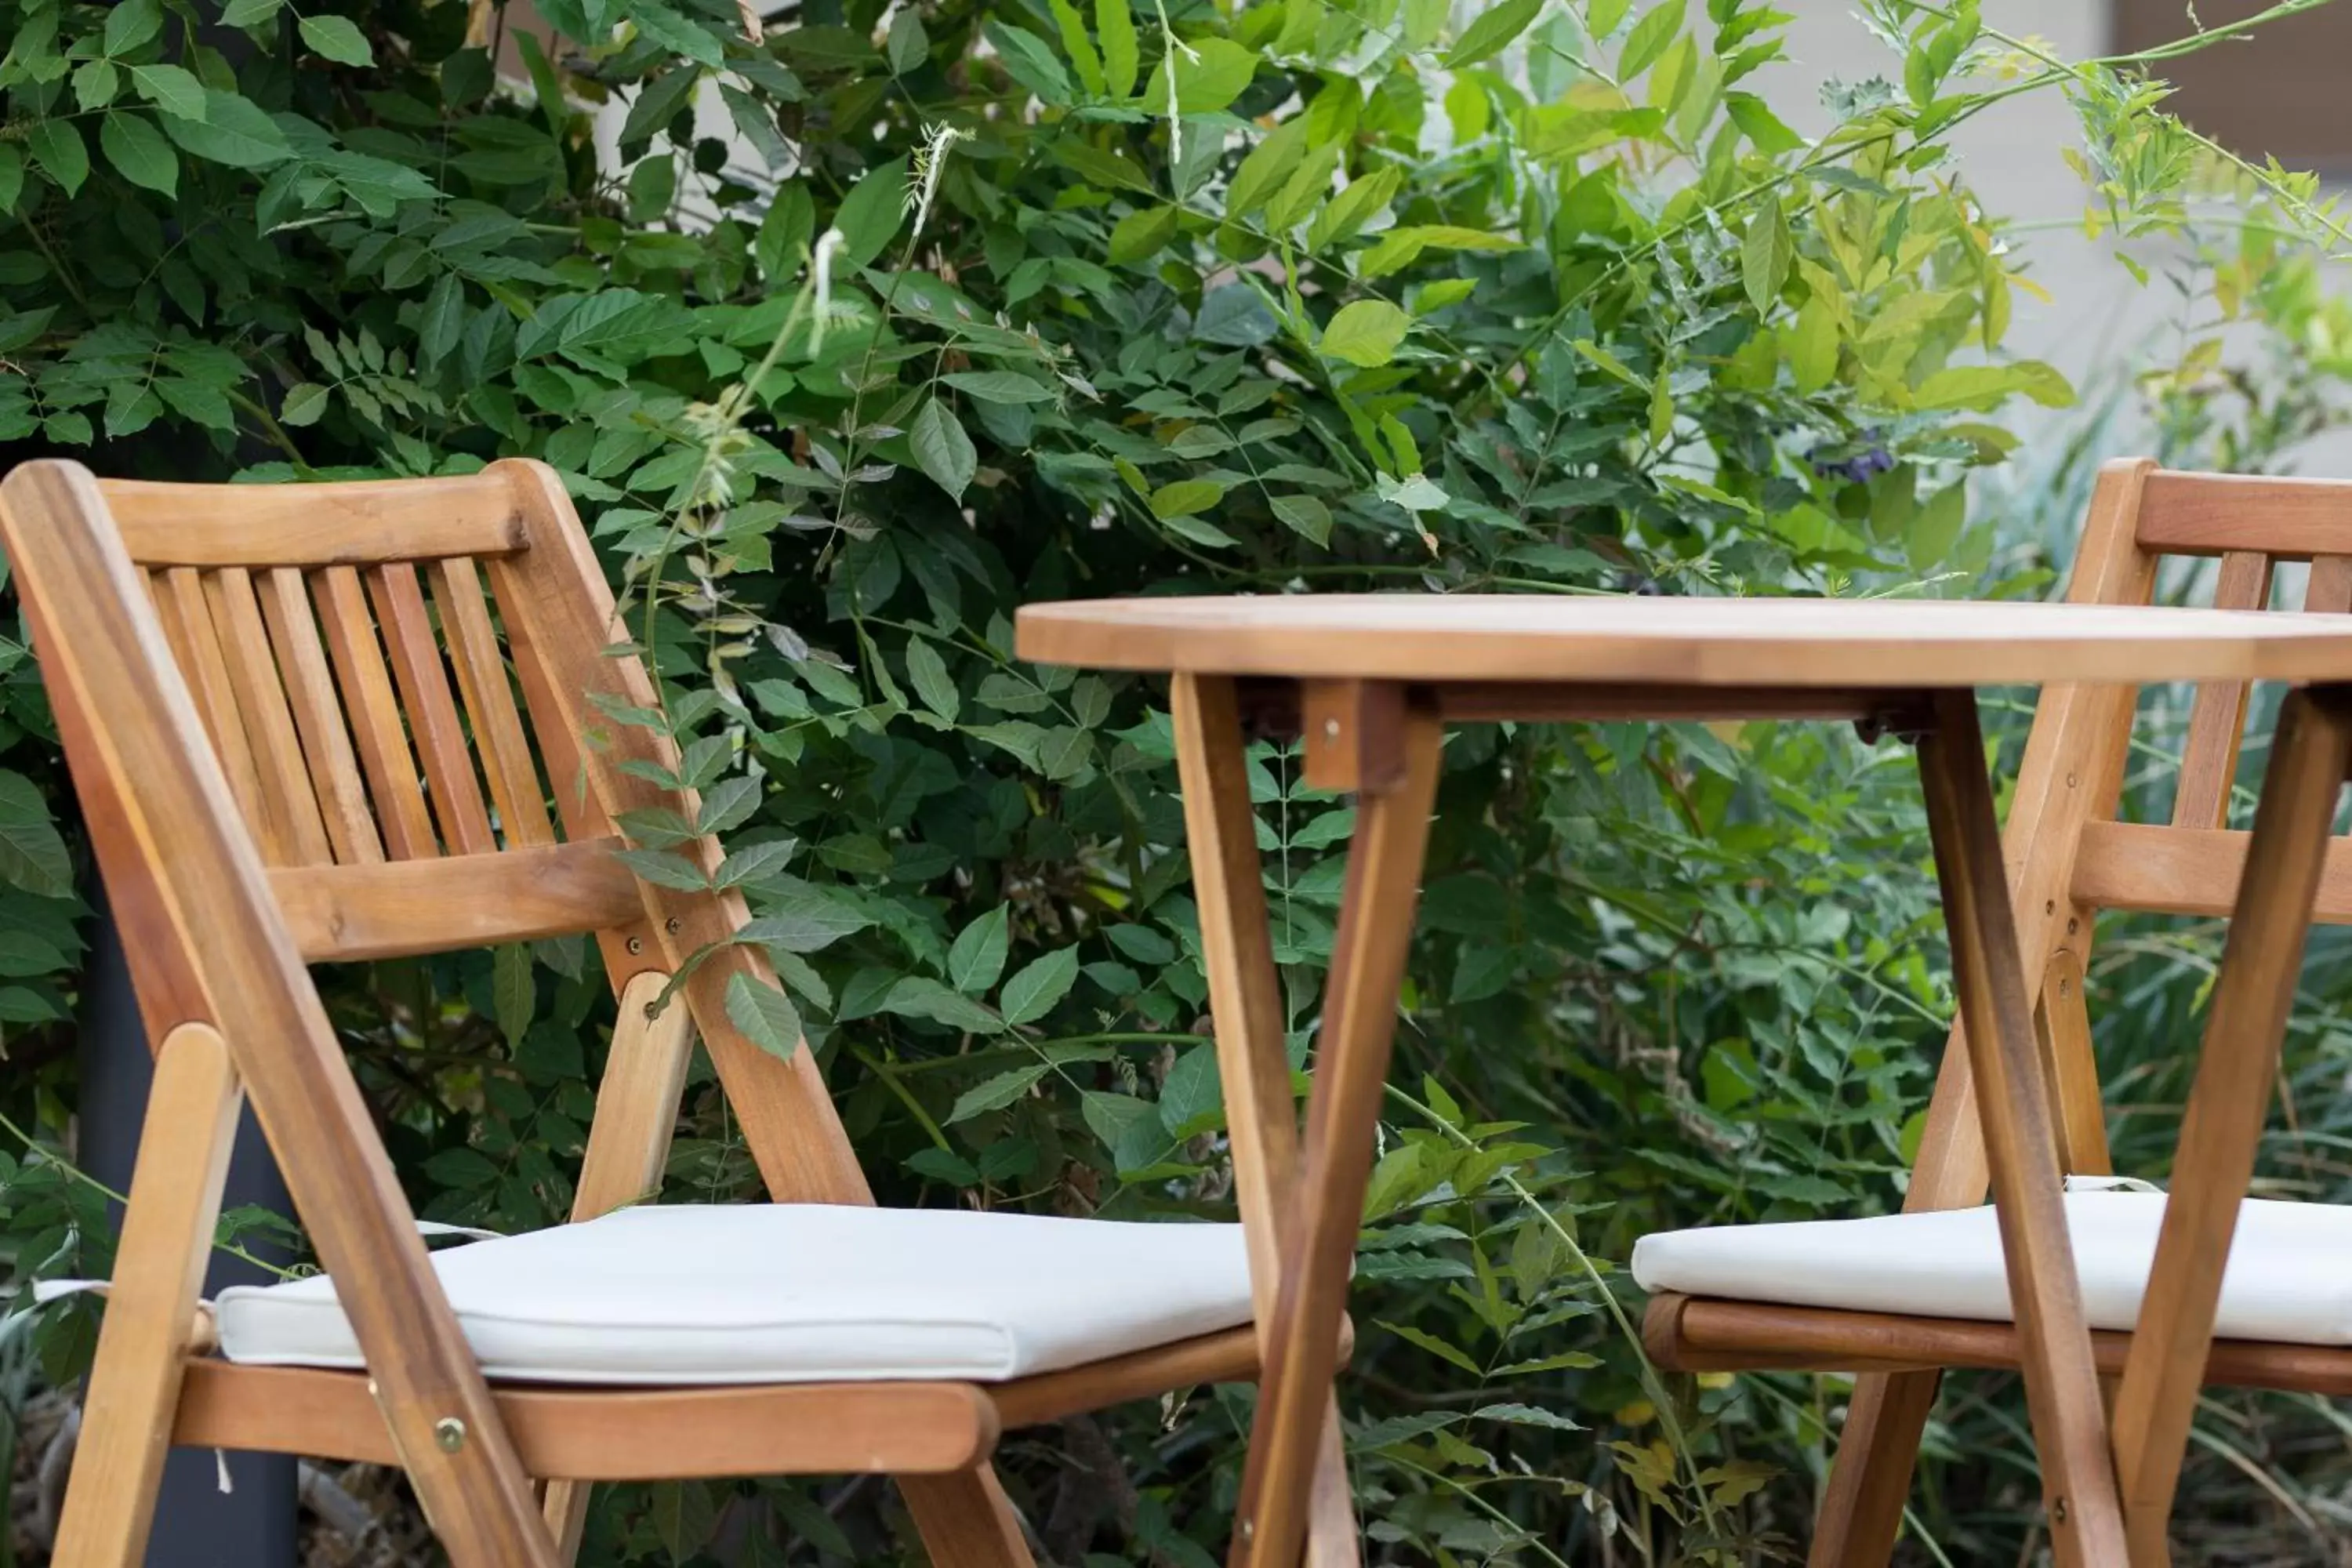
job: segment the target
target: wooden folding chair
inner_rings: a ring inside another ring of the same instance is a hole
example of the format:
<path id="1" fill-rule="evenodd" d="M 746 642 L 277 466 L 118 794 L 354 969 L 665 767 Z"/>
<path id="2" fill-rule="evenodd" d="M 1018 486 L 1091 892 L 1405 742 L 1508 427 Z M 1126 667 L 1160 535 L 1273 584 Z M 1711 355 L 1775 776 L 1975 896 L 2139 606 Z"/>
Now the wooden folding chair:
<path id="1" fill-rule="evenodd" d="M 2244 1202 L 2304 946 L 2305 918 L 2352 922 L 2352 846 L 2331 840 L 2324 867 L 2262 849 L 2288 840 L 2290 818 L 2322 830 L 2341 787 L 2344 736 L 2280 735 L 2252 835 L 2224 826 L 2249 700 L 2243 682 L 2197 689 L 2169 825 L 2116 821 L 2137 690 L 2129 686 L 2051 687 L 2041 694 L 2004 838 L 2026 975 L 2041 977 L 2039 1030 L 2071 1230 L 2099 1367 L 2108 1377 L 2114 1448 L 2134 1568 L 2168 1562 L 2167 1525 L 2199 1389 L 2204 1383 L 2352 1394 L 2352 1207 Z M 1945 1053 L 1903 1214 L 1872 1220 L 1717 1227 L 1643 1239 L 1635 1275 L 1653 1290 L 1644 1335 L 1654 1361 L 1681 1371 L 1810 1370 L 1859 1373 L 1810 1555 L 1814 1568 L 1885 1564 L 1896 1539 L 1924 1425 L 1944 1367 L 2016 1367 L 2020 1352 L 1990 1210 L 1984 1114 L 1957 1026 Z M 2068 592 L 2078 604 L 2147 604 L 2163 556 L 2220 556 L 2217 607 L 2266 609 L 2275 561 L 2310 562 L 2305 611 L 2352 611 L 2352 483 L 2184 474 L 2135 460 L 2101 471 Z M 2233 917 L 2168 1196 L 2115 1190 L 2083 986 L 2097 912 L 2109 908 Z M 2347 716 L 2305 707 L 2289 722 L 2340 731 Z"/>
<path id="2" fill-rule="evenodd" d="M 1202 1383 L 1255 1378 L 1258 1361 L 1242 1227 L 1139 1226 L 963 1212 L 877 1211 L 810 1051 L 769 1055 L 729 1020 L 731 981 L 773 984 L 762 950 L 733 941 L 747 914 L 740 894 L 656 887 L 617 860 L 614 822 L 632 811 L 698 812 L 694 795 L 653 781 L 678 759 L 659 731 L 605 721 L 596 703 L 653 706 L 655 689 L 624 640 L 606 584 L 557 478 L 540 464 L 505 460 L 473 477 L 279 488 L 101 482 L 69 462 L 27 464 L 0 485 L 0 525 L 159 1062 L 55 1559 L 69 1568 L 140 1562 L 167 1446 L 253 1448 L 401 1465 L 458 1568 L 551 1568 L 574 1552 L 589 1481 L 866 1471 L 897 1476 L 934 1562 L 950 1568 L 1028 1564 L 1023 1530 L 988 1464 L 999 1430 Z M 593 932 L 620 1008 L 575 1205 L 576 1226 L 428 1255 L 305 965 Z M 205 1310 L 198 1299 L 236 1111 L 249 1094 L 327 1276 Z M 695 1033 L 699 1033 L 774 1205 L 718 1209 L 625 1207 L 658 1188 Z M 551 1350 L 460 1298 L 549 1270 L 590 1286 Z M 711 1269 L 727 1265 L 737 1297 L 788 1265 L 814 1307 L 794 1321 L 709 1321 Z M 645 1323 L 606 1321 L 602 1289 L 669 1267 L 666 1298 L 691 1310 L 650 1361 Z M 1244 1185 L 1263 1188 L 1258 1139 L 1235 1147 Z M 758 1367 L 713 1351 L 775 1334 Z M 673 1006 L 654 1004 L 694 954 Z M 1352 1559 L 1351 1531 L 1319 1560 Z"/>

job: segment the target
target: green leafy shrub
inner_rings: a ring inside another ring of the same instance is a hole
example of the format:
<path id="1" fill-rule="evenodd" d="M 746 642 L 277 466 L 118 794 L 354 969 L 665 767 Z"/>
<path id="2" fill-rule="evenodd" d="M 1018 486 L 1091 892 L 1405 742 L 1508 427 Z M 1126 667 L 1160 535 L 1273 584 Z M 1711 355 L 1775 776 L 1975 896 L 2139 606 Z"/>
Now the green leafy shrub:
<path id="1" fill-rule="evenodd" d="M 1787 19 L 1756 3 L 1509 0 L 1455 27 L 1436 0 L 1135 7 L 1129 0 L 820 5 L 755 40 L 735 7 L 696 0 L 541 0 L 469 44 L 465 5 L 1 1 L 0 440 L 79 451 L 110 471 L 254 479 L 452 471 L 519 452 L 555 464 L 581 501 L 730 835 L 791 1001 L 762 1026 L 786 1049 L 798 1021 L 887 1199 L 1134 1215 L 1223 1213 L 1228 1182 L 1166 716 L 1150 682 L 1023 666 L 1009 652 L 1013 607 L 1056 595 L 1386 587 L 1537 592 L 2034 592 L 2048 563 L 2002 554 L 1965 480 L 2015 447 L 1999 410 L 2072 400 L 2056 371 L 2000 356 L 2019 258 L 1946 155 L 1950 127 L 2032 87 L 2081 101 L 2110 211 L 2133 235 L 2168 226 L 2189 175 L 2215 160 L 2110 66 L 2068 67 L 1980 26 L 1974 5 L 1873 4 L 1904 79 L 1836 89 L 1837 128 L 1809 142 L 1762 92 Z M 1893 1198 L 1949 1005 L 1908 759 L 1814 727 L 1601 726 L 1467 731 L 1451 745 L 1392 1106 L 1367 1215 L 1351 1434 L 1371 1537 L 1399 1559 L 1761 1561 L 1802 1533 L 1837 1395 L 1830 1379 L 1667 1387 L 1638 1363 L 1607 1261 L 1659 1224 L 1850 1212 Z M 591 948 L 576 941 L 338 973 L 329 1001 L 420 1205 L 436 1216 L 536 1226 L 567 1211 L 607 1014 Z M 1011 1443 L 1008 1477 L 1056 1561 L 1103 1552 L 1204 1563 L 1225 1535 L 1249 1394 L 1224 1389 Z M 0 1019 L 55 1021 L 76 952 L 55 749 L 21 644 L 0 664 L 0 876 L 10 883 Z M 685 1560 L 721 1534 L 746 1563 L 911 1549 L 881 1488 L 614 1488 L 591 1529 L 591 1561 Z M 1297 1053 L 1307 1052 L 1352 815 L 1267 747 L 1251 763 Z M 105 1244 L 86 1192 L 45 1157 L 6 1188 L 26 1269 Z M 681 1195 L 745 1196 L 753 1174 L 705 1074 L 692 1085 L 670 1180 Z M 16 1096 L 43 1126 L 64 1124 L 70 1075 L 50 1066 Z M 2284 218 L 2326 226 L 2307 190 L 2269 177 Z M 87 1334 L 58 1318 L 60 1366 Z"/>

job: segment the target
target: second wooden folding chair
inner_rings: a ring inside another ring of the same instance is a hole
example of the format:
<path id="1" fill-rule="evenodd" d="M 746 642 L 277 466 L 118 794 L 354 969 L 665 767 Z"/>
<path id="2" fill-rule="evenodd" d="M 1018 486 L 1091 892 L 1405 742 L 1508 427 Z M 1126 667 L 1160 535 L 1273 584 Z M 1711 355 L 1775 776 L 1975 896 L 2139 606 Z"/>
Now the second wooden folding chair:
<path id="1" fill-rule="evenodd" d="M 2099 1367 L 2112 1378 L 2112 1432 L 2134 1568 L 2168 1562 L 2167 1527 L 2199 1387 L 2212 1383 L 2352 1395 L 2352 1207 L 2245 1201 L 2310 917 L 2352 922 L 2352 850 L 2336 838 L 2324 861 L 2265 851 L 2325 834 L 2341 792 L 2352 724 L 2340 695 L 2288 701 L 2252 834 L 2225 826 L 2250 693 L 2238 682 L 2198 690 L 2168 824 L 2115 821 L 2137 696 L 2131 686 L 2055 686 L 2042 692 L 2004 837 L 2026 974 L 2042 976 L 2039 1019 L 2068 1221 Z M 1916 1455 L 1943 1368 L 2016 1366 L 2020 1352 L 1989 1187 L 1980 1105 L 1957 1032 L 1945 1055 L 1903 1214 L 1863 1220 L 1717 1227 L 1644 1237 L 1633 1258 L 1636 1279 L 1654 1292 L 1644 1331 L 1654 1360 L 1679 1371 L 1813 1370 L 1859 1373 L 1809 1559 L 1814 1568 L 1873 1568 L 1888 1561 L 1901 1525 Z M 2219 556 L 2217 607 L 2266 609 L 2274 561 L 2310 562 L 2305 611 L 2352 611 L 2352 484 L 2174 473 L 2132 461 L 2102 471 L 2067 595 L 2078 604 L 2146 604 L 2164 556 Z M 2107 909 L 2234 916 L 2167 1196 L 2113 1179 L 2083 984 L 2097 915 Z"/>

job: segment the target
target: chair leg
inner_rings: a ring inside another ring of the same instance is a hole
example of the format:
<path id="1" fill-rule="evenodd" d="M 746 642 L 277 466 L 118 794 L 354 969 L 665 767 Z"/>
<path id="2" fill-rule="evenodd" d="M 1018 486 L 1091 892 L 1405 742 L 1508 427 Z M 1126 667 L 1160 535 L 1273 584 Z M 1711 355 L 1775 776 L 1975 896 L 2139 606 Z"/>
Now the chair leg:
<path id="1" fill-rule="evenodd" d="M 1824 1494 L 1807 1561 L 1809 1568 L 1885 1568 L 1898 1535 L 1924 1427 L 1937 1396 L 1940 1373 L 1868 1373 L 1857 1378 Z"/>
<path id="2" fill-rule="evenodd" d="M 2163 1568 L 2168 1561 L 2168 1524 L 2211 1342 L 2226 1258 L 2255 1160 L 2302 965 L 2325 851 L 2352 754 L 2352 689 L 2326 687 L 2289 693 L 2283 705 L 2176 1152 L 2173 1178 L 2147 1293 L 2115 1403 L 2116 1445 L 2135 1568 Z"/>
<path id="3" fill-rule="evenodd" d="M 551 1479 L 545 1483 L 542 1493 L 542 1510 L 554 1542 L 558 1563 L 569 1564 L 577 1561 L 593 1484 L 583 1480 Z"/>
<path id="4" fill-rule="evenodd" d="M 1933 723 L 1919 750 L 1927 820 L 1952 947 L 1953 969 L 2017 1321 L 2028 1406 L 2042 1470 L 2047 1524 L 2058 1568 L 2086 1568 L 2127 1561 L 2112 1450 L 2063 1205 L 2056 1128 L 2035 1037 L 1973 693 L 1964 690 L 1932 694 Z"/>
<path id="5" fill-rule="evenodd" d="M 206 1025 L 184 1025 L 167 1037 L 161 1047 L 94 1366 L 87 1386 L 83 1419 L 52 1562 L 58 1568 L 136 1568 L 144 1557 L 222 1194 L 242 1095 L 225 1040 Z"/>
<path id="6" fill-rule="evenodd" d="M 1329 1423 L 1338 1334 L 1370 1170 L 1373 1135 L 1381 1104 L 1441 760 L 1443 728 L 1434 713 L 1405 710 L 1397 715 L 1395 766 L 1376 788 L 1368 764 L 1357 790 L 1358 821 L 1327 990 L 1302 1169 L 1307 1172 L 1282 1237 L 1283 1267 L 1229 1563 L 1232 1568 L 1294 1568 L 1305 1548 Z"/>
<path id="7" fill-rule="evenodd" d="M 1034 1568 L 1034 1560 L 1019 1519 L 991 1466 L 955 1474 L 898 1478 L 898 1486 L 908 1502 L 934 1568 Z"/>

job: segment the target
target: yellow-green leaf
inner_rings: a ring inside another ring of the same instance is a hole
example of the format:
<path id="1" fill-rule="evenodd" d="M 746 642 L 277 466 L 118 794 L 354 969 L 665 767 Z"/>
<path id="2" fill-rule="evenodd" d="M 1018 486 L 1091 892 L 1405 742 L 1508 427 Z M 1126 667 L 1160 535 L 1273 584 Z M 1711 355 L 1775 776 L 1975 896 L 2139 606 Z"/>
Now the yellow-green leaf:
<path id="1" fill-rule="evenodd" d="M 1800 310 L 1794 329 L 1785 336 L 1791 373 L 1798 392 L 1805 394 L 1819 392 L 1830 383 L 1837 369 L 1840 344 L 1835 308 L 1826 297 L 1817 291 Z"/>
<path id="2" fill-rule="evenodd" d="M 1484 11 L 1465 28 L 1444 61 L 1447 69 L 1460 69 L 1492 58 L 1517 38 L 1540 11 L 1547 0 L 1508 0 Z"/>
<path id="3" fill-rule="evenodd" d="M 1307 151 L 1307 124 L 1303 117 L 1288 120 L 1263 140 L 1244 158 L 1228 188 L 1225 211 L 1230 218 L 1244 218 L 1263 205 L 1289 177 Z"/>
<path id="4" fill-rule="evenodd" d="M 1402 309 L 1385 300 L 1359 300 L 1341 309 L 1324 330 L 1318 347 L 1320 353 L 1368 369 L 1391 363 L 1410 326 L 1410 319 Z"/>
<path id="5" fill-rule="evenodd" d="M 1195 514 L 1217 504 L 1224 494 L 1224 487 L 1212 479 L 1192 479 L 1173 482 L 1160 487 L 1150 494 L 1149 504 L 1155 517 L 1163 521 Z"/>
<path id="6" fill-rule="evenodd" d="M 1784 211 L 1778 200 L 1769 200 L 1751 217 L 1742 249 L 1742 270 L 1745 290 L 1759 314 L 1769 312 L 1789 273 L 1795 247 Z"/>
<path id="7" fill-rule="evenodd" d="M 1629 81 L 1656 62 L 1682 27 L 1686 0 L 1663 0 L 1633 27 L 1621 55 L 1617 73 L 1620 80 Z"/>
<path id="8" fill-rule="evenodd" d="M 1248 87 L 1260 58 L 1256 52 L 1231 39 L 1213 37 L 1183 40 L 1162 60 L 1147 92 L 1144 107 L 1155 112 L 1164 112 L 1169 100 L 1168 74 L 1172 67 L 1175 79 L 1177 109 L 1183 114 L 1216 113 L 1229 107 Z"/>

